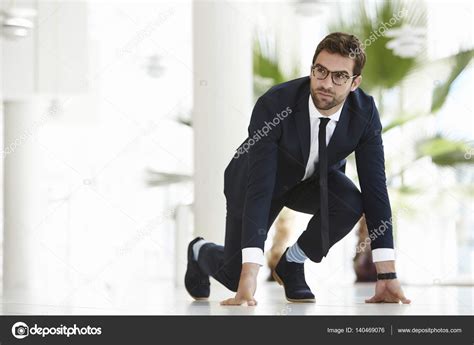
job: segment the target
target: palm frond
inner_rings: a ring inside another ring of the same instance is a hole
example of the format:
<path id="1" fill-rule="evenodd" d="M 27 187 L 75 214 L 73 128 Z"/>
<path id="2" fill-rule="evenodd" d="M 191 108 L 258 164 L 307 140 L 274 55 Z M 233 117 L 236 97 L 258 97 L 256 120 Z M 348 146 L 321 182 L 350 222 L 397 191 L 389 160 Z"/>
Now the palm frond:
<path id="1" fill-rule="evenodd" d="M 413 69 L 417 67 L 417 62 L 420 57 L 403 57 L 399 56 L 392 50 L 387 48 L 387 44 L 394 39 L 385 35 L 386 28 L 393 29 L 399 29 L 406 25 L 422 29 L 426 29 L 426 10 L 422 3 L 418 2 L 407 3 L 398 1 L 383 1 L 376 8 L 373 14 L 369 14 L 367 5 L 365 1 L 361 1 L 358 9 L 356 9 L 352 17 L 343 21 L 342 18 L 329 26 L 330 31 L 342 31 L 355 34 L 361 40 L 365 47 L 367 58 L 363 73 L 363 82 L 362 87 L 369 92 L 381 88 L 386 89 L 390 89 L 396 86 L 410 74 Z M 406 15 L 399 17 L 393 25 L 390 21 L 403 10 Z"/>
<path id="2" fill-rule="evenodd" d="M 442 166 L 451 166 L 459 164 L 470 164 L 474 163 L 474 155 L 469 155 L 472 150 L 468 142 L 459 140 L 452 140 L 438 136 L 431 138 L 425 139 L 416 144 L 416 150 L 418 157 L 429 156 L 435 164 Z"/>
<path id="3" fill-rule="evenodd" d="M 433 92 L 431 108 L 431 112 L 434 113 L 440 110 L 446 101 L 449 93 L 452 86 L 455 81 L 459 76 L 466 68 L 472 60 L 474 54 L 474 50 L 469 50 L 463 51 L 449 58 L 446 62 L 453 64 L 449 75 L 444 81 L 440 83 L 434 88 Z"/>

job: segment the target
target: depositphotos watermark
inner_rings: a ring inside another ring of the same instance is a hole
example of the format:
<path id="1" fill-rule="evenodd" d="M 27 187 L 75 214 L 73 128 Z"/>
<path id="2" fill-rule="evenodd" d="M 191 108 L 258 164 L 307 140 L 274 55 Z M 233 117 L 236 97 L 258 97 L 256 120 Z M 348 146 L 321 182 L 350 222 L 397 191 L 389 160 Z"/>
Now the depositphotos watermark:
<path id="1" fill-rule="evenodd" d="M 283 121 L 288 115 L 292 113 L 292 109 L 289 106 L 279 113 L 278 112 L 271 122 L 265 121 L 265 125 L 260 129 L 254 132 L 254 135 L 242 144 L 236 151 L 233 158 L 237 159 L 243 154 L 249 152 L 249 149 L 264 137 L 266 137 L 271 130 L 275 127 L 279 125 L 281 121 Z"/>
<path id="2" fill-rule="evenodd" d="M 382 36 L 384 36 L 387 31 L 404 17 L 407 15 L 408 11 L 407 9 L 402 9 L 397 13 L 396 13 L 390 18 L 388 22 L 384 22 L 378 26 L 378 28 L 370 33 L 369 37 L 362 42 L 361 43 L 361 47 L 354 49 L 350 49 L 349 57 L 354 60 L 358 54 L 365 50 L 365 48 L 369 46 Z"/>
<path id="3" fill-rule="evenodd" d="M 56 327 L 40 327 L 35 323 L 33 327 L 29 327 L 26 323 L 22 322 L 17 322 L 12 326 L 11 330 L 14 337 L 18 339 L 22 339 L 31 336 L 39 336 L 43 337 L 50 336 L 65 336 L 67 337 L 81 335 L 101 335 L 102 333 L 101 327 L 92 327 L 88 325 L 83 327 L 79 327 L 75 324 L 69 327 L 61 324 L 60 326 Z"/>
<path id="4" fill-rule="evenodd" d="M 474 155 L 474 148 L 466 148 L 465 150 L 464 157 L 466 160 L 470 160 Z"/>
<path id="5" fill-rule="evenodd" d="M 369 232 L 369 237 L 368 237 L 356 247 L 356 252 L 359 253 L 364 252 L 366 247 L 370 245 L 370 243 L 379 237 L 384 235 L 387 230 L 390 226 L 393 226 L 392 222 L 392 218 L 391 217 L 388 221 L 384 220 L 381 221 L 381 225 L 376 229 L 373 229 L 373 231 Z"/>

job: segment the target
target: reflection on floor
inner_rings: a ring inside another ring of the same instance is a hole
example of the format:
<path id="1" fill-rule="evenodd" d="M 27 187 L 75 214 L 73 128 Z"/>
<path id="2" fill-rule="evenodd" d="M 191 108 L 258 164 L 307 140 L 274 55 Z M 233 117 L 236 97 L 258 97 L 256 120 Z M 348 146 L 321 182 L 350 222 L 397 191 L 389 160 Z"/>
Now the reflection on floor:
<path id="1" fill-rule="evenodd" d="M 374 284 L 360 284 L 321 286 L 310 284 L 318 302 L 314 304 L 300 304 L 288 303 L 284 298 L 283 289 L 275 283 L 261 282 L 256 295 L 258 307 L 242 307 L 220 306 L 219 301 L 234 295 L 212 279 L 211 284 L 212 289 L 209 301 L 202 302 L 194 301 L 188 296 L 183 287 L 174 287 L 168 282 L 150 284 L 146 287 L 133 284 L 127 287 L 128 292 L 120 296 L 107 295 L 95 288 L 78 292 L 68 301 L 47 301 L 40 298 L 27 302 L 19 296 L 8 301 L 2 299 L 1 314 L 30 315 L 64 314 L 81 315 L 247 315 L 474 315 L 474 286 L 404 286 L 405 295 L 412 300 L 412 305 L 376 304 L 365 304 L 363 300 L 373 294 Z"/>

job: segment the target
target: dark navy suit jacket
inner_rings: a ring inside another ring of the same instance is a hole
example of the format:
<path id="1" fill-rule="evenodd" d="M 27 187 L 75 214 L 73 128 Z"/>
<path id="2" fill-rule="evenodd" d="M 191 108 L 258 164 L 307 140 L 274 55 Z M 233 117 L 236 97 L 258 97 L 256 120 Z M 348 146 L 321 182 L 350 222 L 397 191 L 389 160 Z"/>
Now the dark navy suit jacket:
<path id="1" fill-rule="evenodd" d="M 310 91 L 310 77 L 303 77 L 274 86 L 258 99 L 254 107 L 248 129 L 248 136 L 236 151 L 224 174 L 224 193 L 226 197 L 228 212 L 242 216 L 241 248 L 252 247 L 260 247 L 263 251 L 267 230 L 271 226 L 268 222 L 272 201 L 277 199 L 303 179 L 309 155 L 310 145 L 310 124 L 308 102 Z M 373 99 L 359 88 L 349 94 L 345 102 L 337 125 L 328 145 L 328 169 L 338 169 L 344 172 L 346 157 L 354 151 L 365 215 L 371 240 L 371 248 L 393 248 L 391 209 L 386 184 L 383 146 L 381 134 L 382 128 L 378 112 Z M 317 162 L 312 178 L 318 178 L 319 166 Z"/>

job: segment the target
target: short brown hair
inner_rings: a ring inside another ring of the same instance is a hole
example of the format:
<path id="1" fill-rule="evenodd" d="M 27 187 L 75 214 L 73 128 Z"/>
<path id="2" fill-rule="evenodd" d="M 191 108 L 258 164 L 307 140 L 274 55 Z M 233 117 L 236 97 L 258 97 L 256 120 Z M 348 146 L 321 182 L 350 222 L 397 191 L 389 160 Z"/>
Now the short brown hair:
<path id="1" fill-rule="evenodd" d="M 312 63 L 314 65 L 317 57 L 321 51 L 325 50 L 332 54 L 336 53 L 345 57 L 349 57 L 354 60 L 353 75 L 360 75 L 367 59 L 361 42 L 355 35 L 339 32 L 335 32 L 326 36 L 318 45 L 315 52 Z"/>

